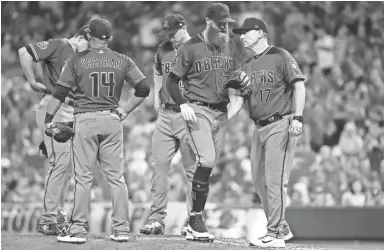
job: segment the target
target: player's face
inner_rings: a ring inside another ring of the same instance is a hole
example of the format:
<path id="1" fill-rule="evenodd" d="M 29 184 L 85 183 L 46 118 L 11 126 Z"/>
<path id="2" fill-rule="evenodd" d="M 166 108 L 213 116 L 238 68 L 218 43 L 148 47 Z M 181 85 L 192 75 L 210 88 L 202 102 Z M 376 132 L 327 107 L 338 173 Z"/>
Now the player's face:
<path id="1" fill-rule="evenodd" d="M 168 34 L 168 39 L 173 45 L 173 46 L 177 48 L 178 47 L 183 43 L 184 33 L 182 29 L 179 29 L 176 33 L 169 35 Z"/>
<path id="2" fill-rule="evenodd" d="M 243 33 L 240 37 L 240 39 L 243 44 L 245 48 L 250 48 L 257 44 L 260 38 L 260 31 L 254 30 L 250 30 L 250 31 Z"/>
<path id="3" fill-rule="evenodd" d="M 214 22 L 216 21 L 210 20 L 208 24 L 208 37 L 209 41 L 215 44 L 221 45 L 222 46 L 227 44 L 229 40 L 228 23 Z"/>
<path id="4" fill-rule="evenodd" d="M 89 42 L 82 36 L 81 35 L 78 39 L 78 51 L 76 52 L 81 52 L 87 49 L 88 49 L 89 45 Z"/>

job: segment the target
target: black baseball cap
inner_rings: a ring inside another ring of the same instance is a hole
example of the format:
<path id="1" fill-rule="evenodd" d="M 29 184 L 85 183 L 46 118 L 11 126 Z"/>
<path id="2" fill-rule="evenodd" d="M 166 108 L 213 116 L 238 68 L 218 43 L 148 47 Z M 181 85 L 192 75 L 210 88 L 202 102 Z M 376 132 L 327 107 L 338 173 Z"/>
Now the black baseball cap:
<path id="1" fill-rule="evenodd" d="M 175 33 L 181 28 L 185 25 L 186 22 L 184 17 L 182 15 L 178 14 L 168 14 L 163 20 L 162 25 L 162 29 L 159 33 L 159 35 L 167 35 L 165 36 L 171 35 Z"/>
<path id="2" fill-rule="evenodd" d="M 208 8 L 206 13 L 206 17 L 216 22 L 220 22 L 224 23 L 226 22 L 230 23 L 236 22 L 236 21 L 230 18 L 230 13 L 229 8 L 226 4 L 220 3 L 212 3 Z"/>
<path id="3" fill-rule="evenodd" d="M 78 29 L 77 33 L 76 31 L 76 35 L 82 35 L 87 41 L 88 39 L 87 33 L 88 35 L 90 32 L 89 25 L 85 25 Z"/>
<path id="4" fill-rule="evenodd" d="M 237 28 L 235 28 L 232 30 L 234 34 L 240 35 L 245 33 L 251 30 L 263 30 L 264 33 L 268 34 L 268 27 L 267 23 L 263 20 L 256 18 L 246 18 L 243 23 L 241 27 Z"/>
<path id="5" fill-rule="evenodd" d="M 111 36 L 112 30 L 112 26 L 108 20 L 99 18 L 98 19 L 94 19 L 90 22 L 89 26 L 90 32 L 89 34 L 94 37 L 104 40 L 105 39 L 109 39 Z"/>

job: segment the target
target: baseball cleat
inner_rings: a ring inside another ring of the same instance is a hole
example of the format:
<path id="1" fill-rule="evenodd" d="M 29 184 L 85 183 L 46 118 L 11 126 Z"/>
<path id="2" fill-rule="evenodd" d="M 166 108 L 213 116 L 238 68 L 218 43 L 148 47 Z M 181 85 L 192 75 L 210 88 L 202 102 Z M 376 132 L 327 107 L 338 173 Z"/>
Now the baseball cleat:
<path id="1" fill-rule="evenodd" d="M 37 229 L 38 232 L 43 234 L 46 235 L 57 235 L 61 232 L 60 231 L 58 228 L 56 223 L 51 223 L 49 224 L 38 224 Z"/>
<path id="2" fill-rule="evenodd" d="M 78 244 L 82 244 L 86 242 L 86 238 L 84 234 L 70 234 L 66 229 L 66 231 L 58 235 L 57 239 L 59 242 L 68 243 Z"/>
<path id="3" fill-rule="evenodd" d="M 182 236 L 186 236 L 187 232 L 188 223 L 189 223 L 187 220 L 187 224 L 186 222 L 185 227 L 184 225 L 181 229 L 181 234 Z"/>
<path id="4" fill-rule="evenodd" d="M 259 238 L 255 240 L 250 240 L 250 246 L 255 246 L 261 248 L 285 248 L 285 243 L 284 239 L 280 239 L 276 238 L 266 235 L 265 237 Z"/>
<path id="5" fill-rule="evenodd" d="M 150 235 L 163 235 L 165 230 L 164 229 L 164 225 L 155 220 L 150 220 L 141 228 L 140 229 L 140 233 Z"/>
<path id="6" fill-rule="evenodd" d="M 186 231 L 186 239 L 189 240 L 199 241 L 208 242 L 213 242 L 214 238 L 213 239 L 213 235 L 209 234 L 209 233 L 205 226 L 204 220 L 202 216 L 202 213 L 191 213 L 191 214 Z"/>
<path id="7" fill-rule="evenodd" d="M 110 239 L 118 242 L 127 242 L 130 238 L 128 234 L 124 233 L 125 234 L 121 233 L 118 233 L 114 232 L 114 233 L 110 235 Z"/>
<path id="8" fill-rule="evenodd" d="M 294 236 L 292 232 L 290 231 L 288 231 L 287 235 L 285 232 L 284 235 L 284 239 L 283 237 L 284 241 L 288 241 L 292 239 Z"/>

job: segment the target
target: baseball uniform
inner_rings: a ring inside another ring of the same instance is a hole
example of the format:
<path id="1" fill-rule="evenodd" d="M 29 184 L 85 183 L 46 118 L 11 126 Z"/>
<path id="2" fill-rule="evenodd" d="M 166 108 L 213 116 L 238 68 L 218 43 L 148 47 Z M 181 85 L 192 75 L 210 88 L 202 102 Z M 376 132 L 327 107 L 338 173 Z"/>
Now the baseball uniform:
<path id="1" fill-rule="evenodd" d="M 152 140 L 152 162 L 151 166 L 153 171 L 152 178 L 152 194 L 153 202 L 148 220 L 154 219 L 164 225 L 164 220 L 166 216 L 166 210 L 168 201 L 169 177 L 171 161 L 178 149 L 180 149 L 181 155 L 187 178 L 189 182 L 187 186 L 187 207 L 188 215 L 192 207 L 191 191 L 193 175 L 195 171 L 195 156 L 191 148 L 187 142 L 186 137 L 185 123 L 180 112 L 180 108 L 172 99 L 165 85 L 168 75 L 176 57 L 176 51 L 171 42 L 167 41 L 159 45 L 155 58 L 155 73 L 162 76 L 162 86 L 159 92 L 159 98 L 161 103 L 158 118 Z M 178 83 L 181 88 L 182 83 Z"/>
<path id="2" fill-rule="evenodd" d="M 178 50 L 176 64 L 172 67 L 171 72 L 183 79 L 184 85 L 184 96 L 188 103 L 195 112 L 197 119 L 197 123 L 186 123 L 188 141 L 193 150 L 196 155 L 197 161 L 197 168 L 196 172 L 201 170 L 209 172 L 208 178 L 217 159 L 220 155 L 224 141 L 227 119 L 227 105 L 229 102 L 228 89 L 223 89 L 223 84 L 224 76 L 236 68 L 234 59 L 235 47 L 232 41 L 225 47 L 220 48 L 212 44 L 204 39 L 201 32 L 188 41 Z M 194 199 L 193 212 L 200 212 L 204 210 L 204 206 L 208 195 L 209 185 L 208 181 L 199 181 L 194 179 L 192 190 L 192 198 Z M 202 205 L 195 202 L 197 192 L 204 193 L 205 199 Z"/>
<path id="3" fill-rule="evenodd" d="M 99 161 L 111 191 L 113 208 L 112 217 L 112 232 L 129 233 L 128 200 L 128 190 L 123 175 L 124 171 L 123 164 L 123 128 L 118 114 L 112 111 L 118 107 L 124 80 L 134 86 L 146 78 L 131 59 L 106 47 L 101 48 L 91 48 L 75 55 L 68 61 L 57 84 L 67 88 L 75 88 L 74 95 L 75 108 L 74 113 L 74 124 L 75 134 L 72 147 L 74 160 L 73 166 L 75 182 L 74 201 L 71 217 L 70 233 L 74 235 L 86 234 L 89 215 L 92 182 L 95 162 Z"/>
<path id="4" fill-rule="evenodd" d="M 44 96 L 37 107 L 36 114 L 36 122 L 43 136 L 43 139 L 47 149 L 49 164 L 48 174 L 45 185 L 43 202 L 44 206 L 44 211 L 39 222 L 39 226 L 48 226 L 48 224 L 56 223 L 61 224 L 66 222 L 65 213 L 63 208 L 68 187 L 68 181 L 70 177 L 70 168 L 67 167 L 70 165 L 70 148 L 69 143 L 58 143 L 50 137 L 46 136 L 44 132 L 45 128 L 44 123 L 44 119 L 48 102 L 52 97 L 52 93 L 66 60 L 76 52 L 69 43 L 67 39 L 51 39 L 53 40 L 44 41 L 33 44 L 29 44 L 26 48 L 35 62 L 43 62 L 44 78 L 43 83 L 46 87 L 46 92 Z M 69 122 L 73 121 L 73 106 L 64 103 L 59 110 L 54 118 L 53 122 Z M 72 97 L 72 93 L 69 93 L 69 97 Z"/>
<path id="5" fill-rule="evenodd" d="M 295 82 L 304 80 L 304 77 L 299 68 L 296 62 L 290 54 L 283 49 L 272 46 L 269 46 L 264 52 L 257 56 L 252 57 L 245 62 L 242 68 L 247 74 L 251 82 L 251 91 L 245 99 L 245 103 L 246 107 L 249 111 L 251 119 L 255 122 L 256 127 L 254 131 L 251 155 L 251 163 L 253 183 L 261 199 L 268 221 L 267 229 L 270 236 L 277 238 L 284 238 L 284 230 L 288 230 L 285 217 L 287 186 L 292 166 L 293 159 L 297 138 L 290 135 L 288 131 L 294 113 L 293 92 Z"/>

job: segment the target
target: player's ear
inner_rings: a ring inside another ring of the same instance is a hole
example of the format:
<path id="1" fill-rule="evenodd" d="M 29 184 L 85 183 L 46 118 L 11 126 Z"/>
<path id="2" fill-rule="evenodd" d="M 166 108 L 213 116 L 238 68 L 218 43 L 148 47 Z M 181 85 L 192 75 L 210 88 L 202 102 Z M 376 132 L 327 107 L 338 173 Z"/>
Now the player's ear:
<path id="1" fill-rule="evenodd" d="M 113 36 L 110 36 L 109 40 L 108 38 L 108 42 L 111 42 L 113 40 Z"/>
<path id="2" fill-rule="evenodd" d="M 210 19 L 206 17 L 205 19 L 207 24 L 210 24 Z"/>

